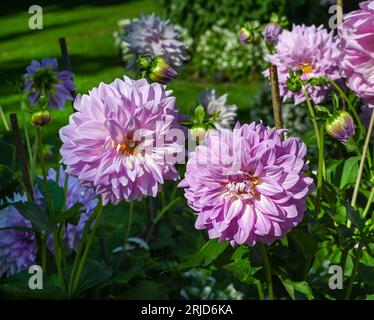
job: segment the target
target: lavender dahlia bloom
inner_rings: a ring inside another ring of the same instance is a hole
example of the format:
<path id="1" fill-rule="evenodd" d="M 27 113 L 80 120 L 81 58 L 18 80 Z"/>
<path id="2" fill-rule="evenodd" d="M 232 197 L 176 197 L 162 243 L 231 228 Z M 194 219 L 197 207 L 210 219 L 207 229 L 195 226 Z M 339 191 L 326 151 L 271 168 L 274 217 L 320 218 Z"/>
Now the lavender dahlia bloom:
<path id="1" fill-rule="evenodd" d="M 66 248 L 70 251 L 77 249 L 85 227 L 88 220 L 98 203 L 98 200 L 95 195 L 93 190 L 82 185 L 76 177 L 68 176 L 61 165 L 58 184 L 60 187 L 64 187 L 66 178 L 68 177 L 67 185 L 66 204 L 66 208 L 68 209 L 78 203 L 82 204 L 82 211 L 77 225 L 69 224 L 69 222 L 66 226 L 63 240 Z M 56 171 L 54 169 L 50 169 L 47 178 L 49 180 L 56 181 L 57 177 Z M 37 204 L 41 205 L 42 203 L 41 195 L 37 188 L 35 188 L 35 200 Z M 54 251 L 53 238 L 51 234 L 47 240 L 48 247 L 50 251 Z"/>
<path id="2" fill-rule="evenodd" d="M 368 103 L 374 103 L 374 16 L 374 1 L 367 1 L 360 4 L 361 9 L 350 13 L 344 16 L 344 21 L 340 28 L 341 44 L 341 67 L 344 74 L 347 79 L 347 86 Z"/>
<path id="3" fill-rule="evenodd" d="M 227 104 L 227 94 L 218 97 L 215 90 L 213 89 L 211 90 L 206 90 L 201 93 L 199 97 L 199 101 L 203 106 L 206 110 L 207 114 L 212 116 L 218 113 L 218 121 L 214 125 L 216 129 L 230 128 L 234 122 L 237 115 L 237 105 L 231 105 Z"/>
<path id="4" fill-rule="evenodd" d="M 164 87 L 157 83 L 150 84 L 144 79 L 135 81 L 125 76 L 123 80 L 118 79 L 109 85 L 102 83 L 98 87 L 91 90 L 88 95 L 78 96 L 74 105 L 77 112 L 70 116 L 69 124 L 60 130 L 60 136 L 63 142 L 61 150 L 62 160 L 67 166 L 68 173 L 77 177 L 85 185 L 93 188 L 96 194 L 102 195 L 103 204 L 112 203 L 116 204 L 123 200 L 131 200 L 140 199 L 144 196 L 156 196 L 160 189 L 165 179 L 178 179 L 174 155 L 183 152 L 183 146 L 167 137 L 173 129 L 178 128 L 177 120 L 178 112 L 175 106 L 175 98 Z"/>
<path id="5" fill-rule="evenodd" d="M 162 56 L 172 68 L 177 70 L 188 58 L 186 45 L 182 42 L 180 32 L 167 20 L 163 20 L 159 17 L 153 14 L 149 15 L 142 15 L 139 20 L 134 20 L 123 28 L 125 28 L 123 39 L 128 45 L 128 50 L 127 54 L 134 54 L 134 62 L 138 56 L 148 54 L 153 57 Z"/>
<path id="6" fill-rule="evenodd" d="M 210 238 L 218 238 L 222 241 L 229 240 L 233 246 L 244 244 L 252 246 L 258 241 L 266 243 L 270 243 L 277 239 L 281 238 L 302 220 L 306 207 L 306 198 L 313 190 L 313 180 L 305 175 L 307 165 L 304 160 L 307 150 L 305 145 L 299 138 L 289 138 L 282 142 L 281 137 L 281 130 L 268 129 L 262 124 L 251 123 L 241 126 L 237 124 L 233 130 L 209 130 L 205 138 L 206 145 L 196 147 L 195 151 L 191 153 L 187 166 L 185 177 L 179 186 L 185 188 L 185 193 L 189 206 L 199 214 L 195 225 L 197 229 L 208 229 Z"/>
<path id="7" fill-rule="evenodd" d="M 266 60 L 278 67 L 278 71 L 280 86 L 280 92 L 284 100 L 294 98 L 295 104 L 299 104 L 305 101 L 305 97 L 303 92 L 292 92 L 288 90 L 286 82 L 289 76 L 290 69 L 294 71 L 303 70 L 302 80 L 306 80 L 316 77 L 326 76 L 333 80 L 341 79 L 337 60 L 340 54 L 338 47 L 338 41 L 334 37 L 333 32 L 329 32 L 322 26 L 318 27 L 314 26 L 297 25 L 293 25 L 292 31 L 284 30 L 279 36 L 275 54 L 271 55 L 267 55 Z M 318 86 L 312 87 L 307 84 L 306 89 L 314 103 L 321 103 L 329 92 L 329 86 Z M 268 77 L 268 70 L 264 74 Z"/>
<path id="8" fill-rule="evenodd" d="M 4 275 L 8 276 L 20 272 L 34 264 L 36 257 L 35 236 L 33 231 L 10 229 L 0 230 L 0 277 Z M 0 211 L 0 228 L 9 227 L 22 227 L 31 228 L 31 223 L 22 216 L 15 207 L 11 206 L 11 205 Z M 14 194 L 13 199 L 7 199 L 9 203 L 23 201 L 23 202 L 27 201 L 26 195 Z"/>
<path id="9" fill-rule="evenodd" d="M 57 72 L 58 63 L 56 58 L 44 58 L 41 62 L 33 60 L 30 65 L 26 69 L 26 74 L 24 75 L 25 83 L 24 91 L 29 93 L 28 98 L 32 105 L 37 105 L 40 97 L 43 95 L 43 87 L 48 99 L 48 107 L 54 109 L 64 109 L 66 100 L 73 100 L 72 94 L 75 90 L 75 85 L 72 79 L 73 74 L 69 71 L 65 71 Z"/>

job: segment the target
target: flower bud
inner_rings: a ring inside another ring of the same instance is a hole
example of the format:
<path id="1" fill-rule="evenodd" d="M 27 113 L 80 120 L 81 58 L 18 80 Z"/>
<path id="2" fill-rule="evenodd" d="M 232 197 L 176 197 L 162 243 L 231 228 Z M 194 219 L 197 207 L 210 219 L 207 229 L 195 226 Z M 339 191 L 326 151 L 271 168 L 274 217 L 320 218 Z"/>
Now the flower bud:
<path id="1" fill-rule="evenodd" d="M 204 126 L 200 125 L 195 125 L 197 126 L 193 126 L 190 131 L 192 137 L 200 144 L 205 140 L 205 136 L 207 131 L 206 130 Z"/>
<path id="2" fill-rule="evenodd" d="M 151 65 L 148 72 L 148 76 L 150 80 L 154 82 L 158 82 L 163 84 L 167 84 L 168 83 L 177 76 L 177 72 L 168 64 L 164 58 L 160 57 L 157 57 L 152 60 Z"/>
<path id="3" fill-rule="evenodd" d="M 348 112 L 344 111 L 338 111 L 333 114 L 326 122 L 326 131 L 332 138 L 336 139 L 345 144 L 349 138 L 355 134 L 355 128 L 354 121 L 352 117 Z"/>
<path id="4" fill-rule="evenodd" d="M 31 117 L 31 123 L 36 127 L 41 127 L 49 123 L 51 119 L 51 116 L 48 110 L 41 110 L 33 113 Z"/>
<path id="5" fill-rule="evenodd" d="M 271 22 L 267 24 L 263 32 L 263 35 L 266 43 L 273 45 L 277 43 L 279 35 L 281 34 L 283 29 L 282 28 L 279 24 L 274 22 Z"/>
<path id="6" fill-rule="evenodd" d="M 243 44 L 247 44 L 254 40 L 253 39 L 255 38 L 253 37 L 253 33 L 245 27 L 241 27 L 239 33 L 240 38 L 240 42 Z"/>

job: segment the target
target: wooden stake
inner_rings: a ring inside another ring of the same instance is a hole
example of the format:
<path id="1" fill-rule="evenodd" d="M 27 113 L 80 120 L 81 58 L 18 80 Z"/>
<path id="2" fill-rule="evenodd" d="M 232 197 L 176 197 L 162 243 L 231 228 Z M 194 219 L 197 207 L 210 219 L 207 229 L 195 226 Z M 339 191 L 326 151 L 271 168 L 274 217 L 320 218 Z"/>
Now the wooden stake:
<path id="1" fill-rule="evenodd" d="M 269 71 L 271 88 L 272 98 L 272 102 L 274 118 L 275 125 L 276 129 L 280 129 L 283 128 L 282 111 L 280 94 L 279 90 L 279 86 L 277 68 L 275 65 L 270 65 Z"/>
<path id="2" fill-rule="evenodd" d="M 62 59 L 64 67 L 64 69 L 69 71 L 72 72 L 70 56 L 69 57 L 66 40 L 63 36 L 62 38 L 59 38 L 59 41 Z M 72 92 L 73 99 L 74 98 L 76 97 L 76 92 Z M 73 108 L 73 112 L 77 111 L 74 108 L 74 104 L 72 103 Z"/>
<path id="3" fill-rule="evenodd" d="M 68 52 L 67 47 L 66 40 L 63 36 L 62 38 L 59 38 L 60 47 L 61 51 L 62 59 L 64 67 L 65 70 L 72 71 L 70 58 Z"/>
<path id="4" fill-rule="evenodd" d="M 339 27 L 342 23 L 343 21 L 343 0 L 337 0 L 337 23 Z"/>
<path id="5" fill-rule="evenodd" d="M 25 150 L 21 140 L 21 136 L 18 123 L 17 116 L 14 112 L 10 116 L 11 124 L 13 132 L 14 140 L 15 145 L 18 156 L 21 162 L 21 168 L 25 187 L 31 201 L 34 201 L 33 193 L 33 189 L 31 183 L 28 166 Z"/>

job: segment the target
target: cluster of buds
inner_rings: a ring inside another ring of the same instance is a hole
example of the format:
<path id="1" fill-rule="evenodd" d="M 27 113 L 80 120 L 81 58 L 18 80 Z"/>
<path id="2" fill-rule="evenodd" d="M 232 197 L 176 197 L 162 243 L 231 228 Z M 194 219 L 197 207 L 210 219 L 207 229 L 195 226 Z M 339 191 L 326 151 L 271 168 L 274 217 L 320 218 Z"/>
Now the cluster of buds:
<path id="1" fill-rule="evenodd" d="M 157 82 L 163 84 L 167 84 L 177 76 L 177 72 L 170 66 L 164 58 L 160 56 L 153 58 L 149 55 L 141 56 L 137 59 L 137 66 L 141 73 L 141 76 L 147 78 L 153 82 Z"/>

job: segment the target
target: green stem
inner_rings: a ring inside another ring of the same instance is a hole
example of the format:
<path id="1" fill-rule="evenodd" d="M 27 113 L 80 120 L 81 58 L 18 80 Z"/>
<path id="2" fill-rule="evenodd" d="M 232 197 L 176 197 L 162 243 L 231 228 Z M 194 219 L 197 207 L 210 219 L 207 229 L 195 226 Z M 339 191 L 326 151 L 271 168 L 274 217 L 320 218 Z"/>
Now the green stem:
<path id="1" fill-rule="evenodd" d="M 373 109 L 372 113 L 368 130 L 367 129 L 367 134 L 365 142 L 363 151 L 361 157 L 357 178 L 351 202 L 351 206 L 354 208 L 356 204 L 357 199 L 360 185 L 364 167 L 366 156 L 368 149 L 374 124 L 374 111 Z M 349 219 L 347 222 L 347 227 L 350 228 L 351 226 L 351 222 Z"/>
<path id="2" fill-rule="evenodd" d="M 328 78 L 327 77 L 328 82 L 337 90 L 339 94 L 347 103 L 350 110 L 353 114 L 356 121 L 358 125 L 362 128 L 362 124 L 360 119 L 356 111 L 351 102 L 345 93 L 336 82 Z"/>
<path id="3" fill-rule="evenodd" d="M 265 300 L 265 298 L 262 285 L 260 281 L 257 281 L 256 284 L 257 289 L 260 301 L 261 300 Z"/>
<path id="4" fill-rule="evenodd" d="M 306 89 L 303 85 L 303 92 L 305 96 L 310 115 L 314 129 L 317 142 L 318 152 L 318 162 L 317 185 L 317 195 L 315 201 L 315 205 L 314 216 L 317 218 L 320 207 L 320 203 L 322 194 L 323 178 L 325 169 L 324 158 L 324 124 L 319 129 L 315 116 L 314 110 L 311 101 Z"/>
<path id="5" fill-rule="evenodd" d="M 82 272 L 84 267 L 92 244 L 97 230 L 99 225 L 100 220 L 102 215 L 103 209 L 101 202 L 100 201 L 99 206 L 100 206 L 97 212 L 94 226 L 92 231 L 87 240 L 87 243 L 81 259 L 79 265 L 72 287 L 72 294 L 73 296 L 78 287 L 81 275 Z"/>
<path id="6" fill-rule="evenodd" d="M 65 281 L 64 274 L 61 261 L 61 250 L 60 252 L 61 247 L 57 230 L 56 231 L 56 226 L 54 225 L 52 230 L 53 236 L 54 245 L 55 253 L 55 258 L 58 276 L 60 284 L 60 288 L 65 295 L 67 292 L 66 282 Z"/>
<path id="7" fill-rule="evenodd" d="M 47 172 L 46 168 L 42 151 L 42 129 L 37 127 L 38 150 L 43 179 L 44 184 L 46 192 L 48 204 L 49 208 L 54 212 L 54 206 L 53 202 L 51 198 L 51 194 L 49 188 L 47 176 Z"/>
<path id="8" fill-rule="evenodd" d="M 263 243 L 259 243 L 259 246 L 260 254 L 262 258 L 264 266 L 265 275 L 268 287 L 269 299 L 269 300 L 273 300 L 274 298 L 273 290 L 272 277 L 271 269 L 267 254 L 265 246 Z"/>
<path id="9" fill-rule="evenodd" d="M 0 104 L 0 116 L 2 120 L 4 127 L 7 132 L 10 132 L 10 128 L 5 116 L 4 112 Z"/>
<path id="10" fill-rule="evenodd" d="M 47 271 L 47 254 L 46 235 L 42 235 L 41 238 L 41 249 L 42 265 L 42 269 L 45 274 Z"/>
<path id="11" fill-rule="evenodd" d="M 98 206 L 97 206 L 95 211 L 89 218 L 84 228 L 83 232 L 82 237 L 80 240 L 79 244 L 74 261 L 73 266 L 70 277 L 69 286 L 69 291 L 68 291 L 70 298 L 72 295 L 73 283 L 74 283 L 81 256 L 85 247 L 86 241 L 92 225 L 94 221 L 97 214 L 98 210 L 101 210 L 102 202 L 101 204 L 101 199 L 100 197 Z"/>
<path id="12" fill-rule="evenodd" d="M 302 88 L 305 96 L 311 119 L 314 129 L 317 142 L 317 146 L 319 150 L 320 149 L 320 145 L 319 130 L 318 124 L 316 120 L 314 110 L 311 101 L 304 85 Z"/>
<path id="13" fill-rule="evenodd" d="M 373 187 L 370 193 L 367 204 L 364 210 L 363 214 L 363 218 L 365 218 L 367 214 L 368 213 L 374 198 L 374 187 Z"/>
<path id="14" fill-rule="evenodd" d="M 359 245 L 355 256 L 353 269 L 349 280 L 347 289 L 345 297 L 345 300 L 349 300 L 350 299 L 353 286 L 357 274 L 359 263 L 359 261 L 361 257 L 363 246 L 363 242 L 361 241 L 360 240 Z"/>
<path id="15" fill-rule="evenodd" d="M 29 135 L 28 128 L 27 124 L 26 123 L 24 102 L 22 100 L 21 103 L 21 112 L 23 125 L 24 129 L 26 144 L 29 157 L 30 164 L 30 168 L 32 168 L 33 164 L 32 163 L 33 159 L 32 152 Z"/>
<path id="16" fill-rule="evenodd" d="M 132 225 L 133 215 L 134 204 L 135 203 L 131 202 L 129 204 L 129 212 L 128 216 L 127 221 L 123 243 L 122 249 L 115 271 L 118 272 L 121 266 L 122 260 L 124 256 L 126 253 L 126 245 L 128 241 L 128 239 L 130 235 Z"/>

